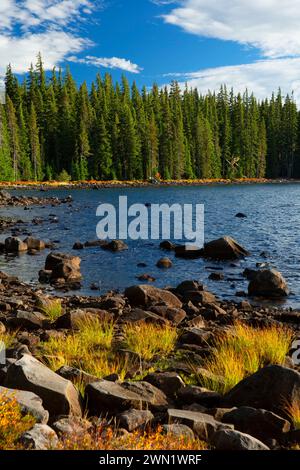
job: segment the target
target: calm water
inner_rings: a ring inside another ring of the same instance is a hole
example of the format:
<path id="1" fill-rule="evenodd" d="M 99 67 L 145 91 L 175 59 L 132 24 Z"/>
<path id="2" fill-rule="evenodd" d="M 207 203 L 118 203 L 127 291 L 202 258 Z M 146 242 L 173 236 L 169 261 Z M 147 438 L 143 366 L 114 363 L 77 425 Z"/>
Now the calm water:
<path id="1" fill-rule="evenodd" d="M 300 184 L 267 184 L 265 185 L 249 185 L 182 187 L 161 188 L 157 187 L 144 188 L 89 190 L 53 190 L 43 193 L 26 191 L 26 194 L 64 197 L 71 193 L 74 200 L 71 208 L 64 205 L 57 207 L 35 208 L 25 211 L 21 208 L 1 209 L 0 214 L 15 216 L 29 222 L 37 216 L 45 219 L 42 225 L 25 227 L 34 235 L 45 240 L 56 241 L 58 250 L 78 255 L 82 258 L 83 287 L 80 293 L 96 295 L 100 293 L 90 290 L 91 283 L 99 283 L 102 292 L 112 289 L 122 289 L 138 282 L 136 276 L 146 273 L 154 276 L 157 280 L 154 285 L 160 286 L 175 285 L 185 279 L 198 279 L 204 282 L 210 290 L 225 298 L 234 298 L 235 291 L 247 289 L 247 282 L 241 275 L 246 267 L 255 268 L 257 262 L 266 261 L 283 273 L 289 283 L 292 293 L 286 304 L 298 309 L 300 301 Z M 121 253 L 113 254 L 97 248 L 89 248 L 79 252 L 72 251 L 72 247 L 75 241 L 84 241 L 96 239 L 96 225 L 99 220 L 96 216 L 96 209 L 99 203 L 108 203 L 117 204 L 119 195 L 127 195 L 129 203 L 205 203 L 205 235 L 206 241 L 225 235 L 230 235 L 251 252 L 251 256 L 232 265 L 228 263 L 219 263 L 202 260 L 185 260 L 175 259 L 172 253 L 165 253 L 174 260 L 173 268 L 165 271 L 156 268 L 156 261 L 165 254 L 159 248 L 159 241 L 128 241 L 129 250 Z M 36 282 L 38 277 L 38 271 L 43 268 L 47 252 L 43 252 L 36 256 L 23 255 L 9 258 L 0 255 L 0 269 L 12 274 L 17 275 L 25 281 Z M 226 280 L 219 282 L 208 281 L 211 268 L 222 268 Z M 48 223 L 50 213 L 57 216 L 60 222 L 52 224 Z M 248 217 L 242 220 L 234 216 L 238 212 L 246 213 Z M 271 256 L 266 260 L 262 259 L 259 254 L 265 250 Z M 146 262 L 147 268 L 138 268 L 137 263 Z M 9 233 L 0 235 L 2 240 L 6 237 Z M 22 191 L 13 191 L 14 194 L 22 194 Z"/>

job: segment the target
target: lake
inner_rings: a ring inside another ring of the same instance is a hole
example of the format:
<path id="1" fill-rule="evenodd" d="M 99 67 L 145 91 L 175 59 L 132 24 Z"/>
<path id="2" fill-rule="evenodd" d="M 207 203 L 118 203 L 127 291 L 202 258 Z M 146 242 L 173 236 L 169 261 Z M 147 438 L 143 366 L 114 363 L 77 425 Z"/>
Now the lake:
<path id="1" fill-rule="evenodd" d="M 98 283 L 101 292 L 113 289 L 122 290 L 129 285 L 140 283 L 135 277 L 146 273 L 156 278 L 155 286 L 174 286 L 183 280 L 194 279 L 202 281 L 210 290 L 223 298 L 235 298 L 236 291 L 247 290 L 248 281 L 241 274 L 246 267 L 255 269 L 258 262 L 267 262 L 282 273 L 287 280 L 292 293 L 284 305 L 299 308 L 300 302 L 300 184 L 284 184 L 236 185 L 189 186 L 99 189 L 101 190 L 51 190 L 44 192 L 26 191 L 25 194 L 43 197 L 50 196 L 65 197 L 70 194 L 74 197 L 71 207 L 64 205 L 56 207 L 32 207 L 27 211 L 22 208 L 0 209 L 0 215 L 9 215 L 30 223 L 36 217 L 44 218 L 43 224 L 25 226 L 34 236 L 49 241 L 56 241 L 58 251 L 79 255 L 82 260 L 83 287 L 79 293 L 86 295 L 99 295 L 99 292 L 90 290 L 91 283 Z M 182 203 L 205 204 L 205 240 L 209 241 L 225 235 L 231 236 L 251 252 L 251 257 L 235 262 L 214 262 L 202 259 L 190 260 L 177 259 L 172 252 L 163 252 L 159 247 L 160 241 L 127 241 L 130 250 L 118 253 L 111 253 L 98 248 L 87 248 L 79 252 L 71 249 L 75 241 L 83 242 L 96 239 L 96 226 L 99 220 L 96 216 L 96 209 L 100 203 L 109 203 L 117 205 L 120 195 L 127 195 L 129 204 L 136 203 Z M 24 254 L 14 257 L 0 256 L 0 270 L 18 276 L 26 282 L 37 282 L 39 270 L 44 267 L 47 251 L 34 256 Z M 162 270 L 156 267 L 156 262 L 163 256 L 169 256 L 175 264 L 168 270 Z M 222 268 L 225 276 L 223 281 L 216 282 L 208 279 L 211 272 Z M 50 215 L 55 215 L 58 219 L 58 223 L 49 223 Z M 242 219 L 234 217 L 240 211 L 248 216 Z M 12 190 L 13 195 L 24 194 L 23 190 Z M 263 259 L 260 255 L 263 251 L 269 254 L 268 259 Z M 1 234 L 1 241 L 11 234 L 9 232 Z M 146 263 L 147 267 L 141 268 L 137 267 L 137 263 Z"/>

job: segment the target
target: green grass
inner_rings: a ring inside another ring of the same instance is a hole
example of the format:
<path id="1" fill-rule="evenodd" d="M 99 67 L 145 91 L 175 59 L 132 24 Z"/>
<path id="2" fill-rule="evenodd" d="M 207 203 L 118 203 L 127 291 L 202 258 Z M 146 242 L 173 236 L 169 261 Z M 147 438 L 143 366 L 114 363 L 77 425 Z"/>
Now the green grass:
<path id="1" fill-rule="evenodd" d="M 150 361 L 157 356 L 165 357 L 173 351 L 177 340 L 178 334 L 176 328 L 169 325 L 163 326 L 143 323 L 137 325 L 129 324 L 124 327 L 124 347 L 137 355 L 141 360 Z"/>
<path id="2" fill-rule="evenodd" d="M 39 308 L 44 315 L 53 323 L 60 317 L 62 316 L 63 312 L 62 304 L 60 299 L 54 299 L 46 298 L 48 299 L 39 300 L 38 305 Z"/>
<path id="3" fill-rule="evenodd" d="M 128 368 L 127 361 L 113 352 L 112 347 L 112 343 L 114 331 L 114 326 L 113 322 L 103 321 L 96 318 L 83 321 L 78 324 L 79 330 L 65 337 L 51 338 L 48 341 L 41 344 L 40 355 L 52 370 L 56 370 L 62 366 L 67 365 L 75 367 L 95 376 L 100 378 L 113 373 L 118 373 L 122 379 L 126 374 Z"/>
<path id="4" fill-rule="evenodd" d="M 261 329 L 256 329 L 241 323 L 236 323 L 231 331 L 216 340 L 212 354 L 204 363 L 203 367 L 208 373 L 199 375 L 198 379 L 202 386 L 223 394 L 226 393 L 247 376 L 252 374 L 266 365 L 273 364 L 283 364 L 291 345 L 293 335 L 292 331 L 284 327 L 280 327 L 274 326 Z"/>

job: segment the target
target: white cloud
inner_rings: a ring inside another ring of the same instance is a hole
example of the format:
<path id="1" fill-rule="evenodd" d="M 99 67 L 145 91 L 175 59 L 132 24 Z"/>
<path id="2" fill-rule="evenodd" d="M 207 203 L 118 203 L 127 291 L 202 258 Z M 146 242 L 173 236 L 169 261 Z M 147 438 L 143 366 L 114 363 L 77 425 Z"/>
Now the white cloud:
<path id="1" fill-rule="evenodd" d="M 244 92 L 246 87 L 250 93 L 253 92 L 260 100 L 270 96 L 273 91 L 277 91 L 280 86 L 283 94 L 294 92 L 295 99 L 300 105 L 300 58 L 288 58 L 286 59 L 264 60 L 249 64 L 204 69 L 194 73 L 184 74 L 169 74 L 167 75 L 179 79 L 183 88 L 187 82 L 188 87 L 197 88 L 200 92 L 204 94 L 208 91 L 218 91 L 222 85 L 226 85 L 229 90 L 232 86 L 236 92 Z"/>
<path id="2" fill-rule="evenodd" d="M 68 57 L 68 61 L 74 62 L 81 63 L 98 67 L 102 67 L 112 69 L 118 69 L 137 74 L 144 70 L 136 64 L 126 59 L 122 58 L 113 57 L 109 58 L 102 58 L 91 56 L 87 56 L 84 58 L 79 58 L 75 56 Z"/>
<path id="3" fill-rule="evenodd" d="M 173 2 L 167 2 L 177 4 L 164 18 L 167 23 L 179 26 L 187 32 L 204 37 L 233 41 L 258 48 L 264 57 L 274 58 L 300 55 L 300 36 L 299 32 L 300 16 L 300 9 L 299 0 L 180 0 Z M 158 4 L 165 4 L 165 0 L 154 0 Z"/>

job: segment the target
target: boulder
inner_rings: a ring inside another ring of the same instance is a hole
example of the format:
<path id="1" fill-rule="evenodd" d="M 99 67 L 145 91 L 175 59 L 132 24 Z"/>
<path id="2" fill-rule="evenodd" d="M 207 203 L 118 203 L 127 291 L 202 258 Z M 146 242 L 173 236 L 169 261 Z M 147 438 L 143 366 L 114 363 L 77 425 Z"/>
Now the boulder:
<path id="1" fill-rule="evenodd" d="M 80 270 L 81 259 L 79 257 L 57 252 L 52 252 L 47 256 L 45 264 L 45 270 L 53 271 L 56 267 L 62 263 L 66 262 L 70 264 L 74 270 Z"/>
<path id="2" fill-rule="evenodd" d="M 164 269 L 168 269 L 172 267 L 173 265 L 172 261 L 168 258 L 164 257 L 166 258 L 162 258 L 159 260 L 158 261 L 156 265 L 159 268 Z"/>
<path id="3" fill-rule="evenodd" d="M 106 244 L 102 245 L 102 249 L 104 249 L 113 252 L 118 252 L 123 251 L 128 249 L 128 247 L 126 243 L 124 241 L 120 240 L 114 240 Z"/>
<path id="4" fill-rule="evenodd" d="M 243 213 L 240 212 L 236 214 L 235 217 L 238 218 L 247 218 L 247 215 Z"/>
<path id="5" fill-rule="evenodd" d="M 80 309 L 72 310 L 66 313 L 58 318 L 55 323 L 55 327 L 59 329 L 78 329 L 81 323 L 85 321 L 98 321 L 96 320 L 105 321 L 113 321 L 113 315 L 108 312 L 104 310 L 98 309 L 91 309 L 85 308 L 87 309 Z"/>
<path id="6" fill-rule="evenodd" d="M 218 407 L 218 406 L 221 401 L 221 395 L 218 393 L 199 386 L 189 385 L 179 389 L 177 394 L 178 400 L 181 406 L 185 405 L 198 404 L 205 407 L 210 408 Z"/>
<path id="7" fill-rule="evenodd" d="M 170 241 L 166 240 L 160 243 L 160 248 L 168 251 L 174 251 L 176 247 L 176 245 Z"/>
<path id="8" fill-rule="evenodd" d="M 41 398 L 35 394 L 31 392 L 26 391 L 9 389 L 4 387 L 0 387 L 0 396 L 4 396 L 8 398 L 17 402 L 21 409 L 23 415 L 29 414 L 33 416 L 37 423 L 46 424 L 49 418 L 49 413 L 44 409 Z"/>
<path id="9" fill-rule="evenodd" d="M 49 412 L 50 416 L 65 415 L 81 415 L 81 408 L 79 399 L 79 395 L 73 384 L 52 371 L 32 356 L 26 354 L 9 367 L 4 382 L 4 386 L 10 388 L 20 390 L 30 391 L 38 395 L 43 401 L 43 405 Z"/>
<path id="10" fill-rule="evenodd" d="M 73 439 L 75 435 L 76 436 L 81 436 L 85 434 L 92 428 L 92 424 L 88 421 L 84 419 L 78 417 L 70 416 L 71 417 L 61 418 L 53 423 L 52 426 L 56 433 L 65 436 L 69 434 Z"/>
<path id="11" fill-rule="evenodd" d="M 212 435 L 219 430 L 224 429 L 231 429 L 232 425 L 223 424 L 215 420 L 213 416 L 201 412 L 195 411 L 172 409 L 168 409 L 168 424 L 182 424 L 186 425 L 191 428 L 198 437 L 206 441 Z"/>
<path id="12" fill-rule="evenodd" d="M 226 260 L 238 259 L 249 255 L 249 252 L 240 245 L 233 239 L 230 237 L 226 236 L 216 240 L 214 240 L 204 245 L 204 257 L 213 259 Z"/>
<path id="13" fill-rule="evenodd" d="M 291 406 L 299 404 L 300 400 L 300 373 L 292 369 L 277 365 L 271 365 L 261 369 L 257 372 L 247 377 L 236 385 L 232 390 L 227 393 L 224 398 L 224 405 L 231 407 L 249 406 L 255 408 L 271 411 L 282 416 L 286 417 L 285 406 L 286 402 Z"/>
<path id="14" fill-rule="evenodd" d="M 75 242 L 73 246 L 73 250 L 82 250 L 84 249 L 84 245 L 80 242 Z"/>
<path id="15" fill-rule="evenodd" d="M 242 433 L 238 431 L 230 429 L 220 429 L 211 436 L 209 443 L 214 446 L 216 450 L 225 451 L 233 451 L 252 450 L 256 451 L 261 450 L 270 450 L 267 446 L 257 439 L 247 434 Z"/>
<path id="16" fill-rule="evenodd" d="M 146 323 L 159 324 L 163 325 L 167 322 L 166 321 L 163 317 L 151 311 L 146 311 L 142 309 L 138 308 L 135 308 L 127 312 L 122 315 L 122 322 L 127 323 Z"/>
<path id="17" fill-rule="evenodd" d="M 204 289 L 203 284 L 202 284 L 195 280 L 188 280 L 182 282 L 176 287 L 175 291 L 180 295 L 184 296 L 187 293 L 185 292 L 194 291 L 203 291 Z"/>
<path id="18" fill-rule="evenodd" d="M 180 343 L 183 344 L 192 344 L 197 345 L 202 347 L 206 347 L 213 339 L 214 337 L 213 333 L 207 330 L 208 329 L 203 329 L 194 327 L 190 327 L 192 328 L 185 329 L 180 337 Z"/>
<path id="19" fill-rule="evenodd" d="M 54 448 L 58 443 L 58 438 L 54 430 L 48 426 L 44 424 L 36 424 L 33 428 L 22 435 L 20 439 L 20 443 L 27 449 L 32 450 L 50 450 Z"/>
<path id="20" fill-rule="evenodd" d="M 184 387 L 184 383 L 180 376 L 175 372 L 155 372 L 147 375 L 144 379 L 144 381 L 148 382 L 164 392 L 167 397 L 173 397 L 177 394 L 178 390 Z"/>
<path id="21" fill-rule="evenodd" d="M 185 425 L 181 424 L 164 424 L 162 427 L 163 432 L 179 438 L 183 437 L 188 439 L 191 440 L 195 439 L 195 437 L 194 433 L 191 428 Z"/>
<path id="22" fill-rule="evenodd" d="M 213 272 L 209 275 L 209 279 L 213 281 L 220 281 L 224 280 L 224 274 L 219 272 Z"/>
<path id="23" fill-rule="evenodd" d="M 286 282 L 282 275 L 278 271 L 271 269 L 267 269 L 269 270 L 258 271 L 254 277 L 250 282 L 248 288 L 248 292 L 250 296 L 261 296 L 271 298 L 276 298 L 285 297 L 289 294 L 289 290 Z"/>
<path id="24" fill-rule="evenodd" d="M 137 285 L 127 288 L 125 291 L 125 295 L 129 301 L 132 306 L 141 306 L 146 307 L 155 304 L 161 304 L 176 308 L 182 308 L 182 303 L 175 295 L 170 292 L 166 290 L 160 289 L 156 287 L 147 285 Z"/>
<path id="25" fill-rule="evenodd" d="M 29 249 L 28 248 L 27 244 L 23 242 L 23 241 L 16 237 L 10 237 L 5 239 L 5 250 L 9 253 L 14 253 L 25 252 Z"/>
<path id="26" fill-rule="evenodd" d="M 153 414 L 148 410 L 140 410 L 130 409 L 132 410 L 125 411 L 119 414 L 116 419 L 118 424 L 118 427 L 127 430 L 129 433 L 139 428 L 144 427 L 154 419 Z"/>
<path id="27" fill-rule="evenodd" d="M 290 423 L 281 417 L 269 411 L 261 409 L 257 409 L 250 407 L 239 407 L 241 408 L 234 409 L 228 412 L 223 415 L 222 422 L 233 424 L 236 430 L 237 430 L 250 435 L 264 442 L 265 441 L 273 438 L 279 440 L 282 438 L 283 434 L 288 432 L 290 429 Z"/>
<path id="28" fill-rule="evenodd" d="M 97 378 L 99 377 L 94 376 L 74 367 L 66 365 L 64 365 L 56 371 L 56 373 L 65 379 L 66 379 L 72 382 L 82 383 L 86 385 L 90 383 L 92 383 L 96 382 L 101 379 Z"/>
<path id="29" fill-rule="evenodd" d="M 185 310 L 178 308 L 173 308 L 165 306 L 161 306 L 157 305 L 159 306 L 154 306 L 150 308 L 150 311 L 177 325 L 178 324 L 182 322 L 186 317 L 187 314 L 186 314 Z"/>
<path id="30" fill-rule="evenodd" d="M 32 312 L 28 311 L 18 310 L 14 316 L 9 318 L 9 325 L 11 325 L 17 328 L 23 328 L 29 330 L 35 330 L 39 329 L 43 327 L 43 324 L 46 319 L 45 315 L 39 312 Z"/>
<path id="31" fill-rule="evenodd" d="M 132 384 L 126 383 L 120 384 L 104 380 L 99 381 L 87 385 L 85 395 L 87 404 L 90 414 L 97 416 L 104 414 L 116 414 L 132 408 L 136 409 L 166 406 L 167 403 L 165 395 L 159 390 L 145 382 L 139 382 Z"/>
<path id="32" fill-rule="evenodd" d="M 186 259 L 196 259 L 202 257 L 203 257 L 203 249 L 194 245 L 177 245 L 175 249 L 175 253 L 176 257 Z"/>
<path id="33" fill-rule="evenodd" d="M 41 251 L 45 249 L 46 247 L 45 242 L 39 239 L 38 239 L 31 237 L 27 237 L 24 241 L 25 245 L 26 243 L 28 247 L 28 250 L 34 250 Z"/>
<path id="34" fill-rule="evenodd" d="M 87 241 L 84 243 L 84 247 L 102 247 L 108 244 L 109 243 L 105 240 L 94 240 L 90 241 Z"/>

